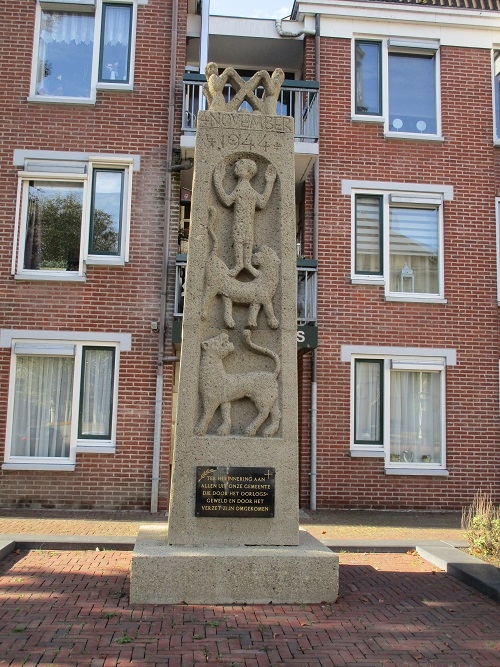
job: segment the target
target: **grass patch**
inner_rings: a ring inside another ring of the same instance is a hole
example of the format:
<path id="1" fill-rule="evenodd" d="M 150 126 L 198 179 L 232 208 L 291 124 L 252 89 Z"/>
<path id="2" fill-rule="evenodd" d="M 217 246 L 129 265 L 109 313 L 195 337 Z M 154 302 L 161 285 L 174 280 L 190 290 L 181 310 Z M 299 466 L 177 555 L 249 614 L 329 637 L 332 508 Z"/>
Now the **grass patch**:
<path id="1" fill-rule="evenodd" d="M 492 492 L 486 492 L 481 490 L 476 493 L 470 506 L 463 509 L 462 516 L 462 529 L 464 530 L 471 552 L 489 556 L 500 557 L 500 506 L 495 506 L 492 497 Z"/>

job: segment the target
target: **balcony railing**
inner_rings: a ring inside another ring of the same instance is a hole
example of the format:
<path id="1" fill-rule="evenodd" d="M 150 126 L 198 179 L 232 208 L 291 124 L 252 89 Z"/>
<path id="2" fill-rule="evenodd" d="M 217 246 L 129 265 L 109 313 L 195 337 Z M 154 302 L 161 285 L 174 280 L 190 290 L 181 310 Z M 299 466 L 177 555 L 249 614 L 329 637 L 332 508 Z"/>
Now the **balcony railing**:
<path id="1" fill-rule="evenodd" d="M 282 85 L 277 104 L 277 115 L 286 116 L 293 116 L 295 123 L 295 141 L 310 143 L 318 142 L 319 132 L 319 116 L 318 95 L 319 83 L 310 81 L 285 80 Z M 198 110 L 206 108 L 202 88 L 206 76 L 197 74 L 185 74 L 183 81 L 184 92 L 183 99 L 182 132 L 189 134 L 196 133 L 196 123 Z M 224 91 L 227 102 L 235 93 L 229 84 L 227 85 Z M 255 91 L 258 96 L 262 96 L 264 88 L 260 87 Z M 251 110 L 247 102 L 243 102 L 240 109 L 247 108 Z"/>
<path id="2" fill-rule="evenodd" d="M 298 326 L 316 325 L 317 315 L 316 304 L 317 306 L 317 261 L 298 259 L 297 262 L 297 320 Z"/>
<path id="3" fill-rule="evenodd" d="M 297 259 L 297 326 L 316 326 L 317 279 L 317 261 Z M 186 272 L 187 257 L 183 254 L 178 254 L 176 258 L 175 304 L 174 307 L 174 317 L 179 318 L 183 316 L 184 298 L 184 287 Z"/>

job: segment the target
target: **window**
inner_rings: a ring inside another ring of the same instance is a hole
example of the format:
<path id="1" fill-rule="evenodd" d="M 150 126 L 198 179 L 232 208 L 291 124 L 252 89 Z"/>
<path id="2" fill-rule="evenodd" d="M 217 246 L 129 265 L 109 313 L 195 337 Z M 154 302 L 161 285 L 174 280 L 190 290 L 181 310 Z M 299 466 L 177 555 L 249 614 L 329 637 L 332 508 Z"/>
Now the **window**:
<path id="1" fill-rule="evenodd" d="M 74 469 L 76 452 L 80 451 L 109 453 L 115 451 L 119 349 L 130 350 L 130 336 L 123 334 L 79 334 L 75 332 L 2 332 L 2 346 L 10 346 L 12 350 L 10 387 L 4 469 Z"/>
<path id="2" fill-rule="evenodd" d="M 442 195 L 427 193 L 421 196 L 416 193 L 380 192 L 355 192 L 353 200 L 353 283 L 385 284 L 387 297 L 406 300 L 434 300 L 443 298 Z"/>
<path id="3" fill-rule="evenodd" d="M 440 131 L 438 124 L 438 43 L 409 41 L 392 39 L 376 41 L 359 39 L 354 41 L 354 61 L 355 65 L 354 88 L 354 117 L 384 121 L 386 134 L 404 137 L 406 135 L 429 137 L 438 135 Z"/>
<path id="4" fill-rule="evenodd" d="M 496 268 L 497 274 L 497 299 L 499 307 L 500 305 L 500 198 L 496 198 L 495 202 L 496 214 L 496 231 L 497 253 L 497 258 L 496 262 L 497 266 Z"/>
<path id="5" fill-rule="evenodd" d="M 454 350 L 439 350 L 392 348 L 364 348 L 360 346 L 342 346 L 342 360 L 352 362 L 352 412 L 351 455 L 356 456 L 383 456 L 388 474 L 398 473 L 414 474 L 445 471 L 445 431 L 444 426 L 445 366 L 456 363 Z"/>
<path id="6" fill-rule="evenodd" d="M 87 3 L 80 4 L 59 2 L 55 5 L 53 0 L 37 0 L 37 21 L 31 99 L 50 101 L 95 101 L 95 88 L 128 89 L 132 88 L 134 32 L 137 0 L 106 2 L 96 0 L 95 5 Z"/>
<path id="7" fill-rule="evenodd" d="M 123 265 L 128 259 L 128 246 L 130 211 L 130 195 L 133 158 L 92 157 L 87 161 L 27 161 L 25 168 L 19 175 L 19 197 L 16 227 L 18 234 L 14 255 L 12 271 L 19 278 L 52 280 L 71 279 L 84 279 L 85 264 Z"/>

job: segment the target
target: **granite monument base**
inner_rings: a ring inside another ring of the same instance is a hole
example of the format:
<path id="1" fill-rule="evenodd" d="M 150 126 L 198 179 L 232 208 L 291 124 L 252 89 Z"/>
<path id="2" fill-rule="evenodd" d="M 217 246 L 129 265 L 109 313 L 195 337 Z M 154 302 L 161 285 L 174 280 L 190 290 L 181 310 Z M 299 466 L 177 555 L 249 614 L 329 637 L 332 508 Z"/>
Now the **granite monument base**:
<path id="1" fill-rule="evenodd" d="M 318 540 L 305 531 L 300 531 L 299 546 L 236 546 L 232 547 L 202 546 L 192 547 L 172 546 L 167 544 L 167 525 L 155 526 L 141 526 L 132 557 L 131 571 L 130 604 L 205 604 L 209 605 L 230 604 L 284 604 L 334 602 L 338 596 L 339 576 L 339 558 Z"/>

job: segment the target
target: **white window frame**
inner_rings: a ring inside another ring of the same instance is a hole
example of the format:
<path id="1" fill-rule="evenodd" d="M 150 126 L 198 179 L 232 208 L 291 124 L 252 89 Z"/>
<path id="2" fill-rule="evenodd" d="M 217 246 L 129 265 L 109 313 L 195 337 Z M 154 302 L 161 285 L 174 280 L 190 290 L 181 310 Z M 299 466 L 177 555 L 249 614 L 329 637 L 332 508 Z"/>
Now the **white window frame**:
<path id="1" fill-rule="evenodd" d="M 449 475 L 446 465 L 446 367 L 456 365 L 456 351 L 452 349 L 411 348 L 342 345 L 341 350 L 341 361 L 351 363 L 350 418 L 350 453 L 352 457 L 371 457 L 384 458 L 385 473 L 391 475 L 421 475 L 444 476 Z M 393 462 L 390 457 L 390 394 L 391 370 L 397 368 L 404 370 L 439 372 L 441 376 L 441 435 L 442 461 L 426 463 L 415 461 Z M 383 444 L 365 444 L 355 443 L 355 360 L 383 360 L 383 394 L 381 398 L 383 405 L 382 423 L 383 427 Z"/>
<path id="2" fill-rule="evenodd" d="M 77 453 L 91 453 L 114 454 L 116 449 L 116 438 L 120 353 L 131 349 L 131 334 L 119 333 L 115 334 L 107 333 L 42 331 L 0 330 L 0 347 L 11 347 L 11 359 L 4 462 L 2 466 L 3 470 L 51 470 L 74 471 Z M 13 426 L 14 398 L 17 356 L 30 353 L 26 349 L 36 349 L 36 355 L 73 356 L 75 360 L 73 380 L 72 413 L 70 436 L 70 448 L 69 457 L 55 459 L 51 457 L 25 457 L 11 455 L 11 438 Z M 110 348 L 115 350 L 114 366 L 113 400 L 111 438 L 107 439 L 78 438 L 78 434 L 82 362 L 82 351 L 84 347 Z M 71 345 L 75 350 L 72 355 L 62 349 Z"/>
<path id="3" fill-rule="evenodd" d="M 499 117 L 500 113 L 500 109 L 498 107 L 498 103 L 500 103 L 500 90 L 497 104 L 497 97 L 495 87 L 496 87 L 495 80 L 495 54 L 499 54 L 497 59 L 499 70 L 500 70 L 500 45 L 496 45 L 492 47 L 491 64 L 492 68 L 491 72 L 492 88 L 491 86 L 492 94 L 493 122 L 493 144 L 500 147 L 500 127 L 499 125 L 500 121 Z M 500 71 L 499 72 L 499 78 L 500 76 Z M 500 80 L 499 85 L 500 87 Z"/>
<path id="4" fill-rule="evenodd" d="M 148 0 L 37 0 L 35 20 L 35 25 L 30 89 L 29 102 L 83 104 L 96 104 L 96 90 L 132 91 L 134 86 L 135 51 L 136 39 L 137 11 L 138 4 L 146 4 Z M 89 97 L 79 97 L 36 95 L 36 84 L 39 40 L 42 9 L 50 10 L 71 11 L 87 11 L 95 16 L 90 93 Z M 132 17 L 129 70 L 129 79 L 128 83 L 118 82 L 98 82 L 99 54 L 101 37 L 102 9 L 104 3 L 120 5 L 132 5 Z"/>
<path id="5" fill-rule="evenodd" d="M 418 184 L 343 180 L 342 185 L 342 194 L 351 196 L 351 283 L 385 286 L 385 300 L 394 301 L 436 303 L 446 303 L 444 296 L 444 256 L 443 207 L 444 201 L 453 199 L 453 187 L 444 185 L 424 185 Z M 390 292 L 390 247 L 389 214 L 391 204 L 411 208 L 435 208 L 438 212 L 438 229 L 439 257 L 438 290 L 436 294 L 405 292 Z M 382 197 L 383 204 L 382 245 L 383 261 L 382 274 L 364 274 L 356 273 L 356 195 L 375 196 Z"/>
<path id="6" fill-rule="evenodd" d="M 351 58 L 352 67 L 351 86 L 351 117 L 353 121 L 379 123 L 384 125 L 384 137 L 394 139 L 405 139 L 435 141 L 443 141 L 441 122 L 441 96 L 440 73 L 440 41 L 385 37 L 374 35 L 360 34 L 353 36 L 351 46 L 352 51 Z M 389 52 L 413 55 L 435 54 L 436 110 L 436 133 L 399 132 L 391 129 L 389 125 Z M 356 114 L 356 41 L 379 43 L 381 47 L 381 114 Z"/>
<path id="7" fill-rule="evenodd" d="M 133 156 L 121 156 L 99 155 L 89 156 L 83 161 L 76 161 L 69 155 L 64 159 L 51 159 L 25 160 L 25 168 L 18 173 L 17 201 L 15 219 L 11 273 L 16 279 L 27 280 L 62 281 L 86 281 L 86 265 L 123 266 L 129 261 L 130 227 L 132 192 L 132 177 L 135 161 Z M 29 189 L 28 182 L 38 180 L 57 182 L 74 182 L 83 184 L 83 196 L 79 267 L 77 271 L 44 271 L 24 268 L 24 253 L 27 223 L 27 210 Z M 89 254 L 89 239 L 93 173 L 97 169 L 110 169 L 123 170 L 124 176 L 122 198 L 122 211 L 120 245 L 120 252 L 116 255 Z M 80 166 L 80 173 L 75 173 L 74 166 Z"/>
<path id="8" fill-rule="evenodd" d="M 497 302 L 500 307 L 500 197 L 496 197 L 495 200 L 496 229 L 496 247 L 497 249 L 496 256 L 497 290 Z"/>

